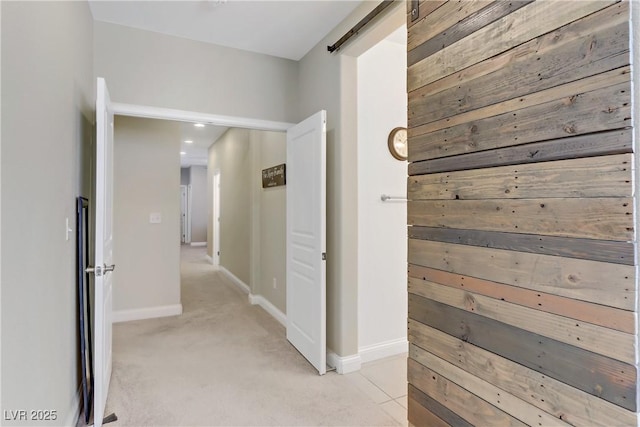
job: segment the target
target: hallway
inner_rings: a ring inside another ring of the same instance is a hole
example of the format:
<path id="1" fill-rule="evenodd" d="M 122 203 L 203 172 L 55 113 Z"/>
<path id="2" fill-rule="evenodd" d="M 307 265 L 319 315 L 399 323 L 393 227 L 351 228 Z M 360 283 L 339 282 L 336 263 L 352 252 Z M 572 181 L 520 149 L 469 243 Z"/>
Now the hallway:
<path id="1" fill-rule="evenodd" d="M 111 425 L 169 425 L 173 426 L 218 425 L 337 425 L 360 426 L 406 425 L 406 399 L 406 356 L 395 357 L 365 365 L 360 372 L 339 376 L 333 371 L 320 378 L 313 368 L 286 340 L 284 328 L 260 307 L 248 305 L 247 296 L 207 261 L 204 248 L 183 246 L 181 267 L 183 316 L 114 324 L 113 372 L 106 414 L 115 412 L 119 420 Z"/>

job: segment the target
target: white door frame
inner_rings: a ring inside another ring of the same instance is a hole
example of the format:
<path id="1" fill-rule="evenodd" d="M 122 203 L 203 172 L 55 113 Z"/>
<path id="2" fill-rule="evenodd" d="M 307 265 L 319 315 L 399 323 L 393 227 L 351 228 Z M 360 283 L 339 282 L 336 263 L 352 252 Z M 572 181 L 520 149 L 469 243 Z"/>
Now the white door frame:
<path id="1" fill-rule="evenodd" d="M 270 131 L 286 131 L 296 123 L 281 122 L 233 116 L 229 116 L 163 108 L 120 103 L 112 103 L 113 110 L 115 115 L 157 119 L 179 121 L 197 123 L 202 123 L 211 125 Z"/>
<path id="2" fill-rule="evenodd" d="M 215 266 L 220 266 L 220 235 L 221 231 L 220 222 L 221 205 L 220 188 L 221 177 L 220 170 L 215 170 L 212 177 L 212 198 L 213 202 L 212 211 L 213 232 L 212 253 L 212 261 Z"/>

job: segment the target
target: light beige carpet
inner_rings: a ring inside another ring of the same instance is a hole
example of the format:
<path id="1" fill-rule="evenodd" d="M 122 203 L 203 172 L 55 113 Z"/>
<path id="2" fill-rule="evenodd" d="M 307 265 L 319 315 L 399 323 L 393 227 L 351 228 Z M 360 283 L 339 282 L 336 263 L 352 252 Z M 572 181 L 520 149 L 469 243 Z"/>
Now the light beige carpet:
<path id="1" fill-rule="evenodd" d="M 260 307 L 248 305 L 246 296 L 221 273 L 217 271 L 206 261 L 204 249 L 184 247 L 182 269 L 182 302 L 185 313 L 181 316 L 124 323 L 114 325 L 113 373 L 106 414 L 115 412 L 120 420 L 107 426 L 322 426 L 326 425 L 363 426 L 398 425 L 395 421 L 357 387 L 349 377 L 332 372 L 320 377 L 314 369 L 286 340 L 284 328 Z"/>

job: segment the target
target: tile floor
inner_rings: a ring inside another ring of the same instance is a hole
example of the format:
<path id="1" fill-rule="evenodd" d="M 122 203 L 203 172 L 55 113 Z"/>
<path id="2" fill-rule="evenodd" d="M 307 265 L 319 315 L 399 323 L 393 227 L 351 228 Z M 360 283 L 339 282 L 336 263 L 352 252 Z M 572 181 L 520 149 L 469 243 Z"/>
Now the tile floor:
<path id="1" fill-rule="evenodd" d="M 382 409 L 397 421 L 402 426 L 407 426 L 407 354 L 402 354 L 363 364 L 360 371 L 345 375 L 355 386 L 375 402 Z"/>

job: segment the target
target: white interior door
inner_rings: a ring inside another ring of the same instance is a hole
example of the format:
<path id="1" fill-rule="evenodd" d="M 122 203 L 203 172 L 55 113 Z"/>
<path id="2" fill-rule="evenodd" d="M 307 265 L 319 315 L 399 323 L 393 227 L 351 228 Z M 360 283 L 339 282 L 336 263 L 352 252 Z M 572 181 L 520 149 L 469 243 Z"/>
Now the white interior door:
<path id="1" fill-rule="evenodd" d="M 320 111 L 287 131 L 286 190 L 286 215 L 287 243 L 286 266 L 287 294 L 287 338 L 309 361 L 318 371 L 321 376 L 326 372 L 326 268 L 325 264 L 326 252 L 326 111 Z"/>
<path id="2" fill-rule="evenodd" d="M 187 187 L 187 196 L 186 219 L 186 243 L 192 243 L 192 186 L 190 183 Z"/>
<path id="3" fill-rule="evenodd" d="M 96 206 L 95 255 L 94 265 L 95 281 L 95 294 L 94 325 L 95 331 L 94 354 L 94 425 L 100 427 L 103 421 L 111 374 L 112 360 L 112 288 L 113 252 L 113 159 L 114 116 L 105 80 L 98 77 L 97 86 L 96 117 L 97 134 L 96 143 Z"/>

